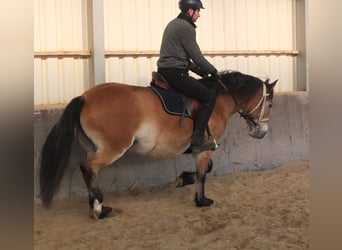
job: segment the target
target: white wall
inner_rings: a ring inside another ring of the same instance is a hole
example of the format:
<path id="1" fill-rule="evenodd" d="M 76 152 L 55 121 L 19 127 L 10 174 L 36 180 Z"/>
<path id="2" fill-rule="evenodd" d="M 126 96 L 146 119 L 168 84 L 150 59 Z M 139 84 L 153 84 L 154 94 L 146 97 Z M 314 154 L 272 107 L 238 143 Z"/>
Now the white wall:
<path id="1" fill-rule="evenodd" d="M 205 9 L 201 11 L 201 16 L 197 23 L 197 33 L 198 41 L 202 50 L 210 61 L 220 70 L 232 69 L 262 77 L 269 77 L 273 79 L 280 79 L 276 91 L 284 91 L 293 90 L 294 82 L 294 57 L 288 54 L 284 55 L 259 55 L 263 51 L 271 52 L 288 51 L 294 50 L 294 27 L 293 20 L 294 10 L 294 0 L 207 0 L 203 2 Z M 156 63 L 163 30 L 166 24 L 179 13 L 177 2 L 168 0 L 105 0 L 105 46 L 106 50 L 120 53 L 120 51 L 137 51 L 136 56 L 122 56 L 116 55 L 108 56 L 106 60 L 106 80 L 111 81 L 126 82 L 141 85 L 148 84 L 152 70 L 156 70 Z M 257 55 L 229 55 L 235 51 L 252 51 Z M 226 55 L 210 56 L 210 51 L 221 51 Z M 149 57 L 143 55 L 143 51 L 150 52 L 155 56 Z"/>
<path id="2" fill-rule="evenodd" d="M 87 5 L 85 0 L 34 0 L 34 51 L 45 53 L 49 57 L 39 57 L 35 56 L 34 61 L 34 104 L 52 104 L 65 103 L 75 96 L 80 94 L 89 87 L 88 74 L 88 59 L 81 56 L 51 56 L 51 54 L 55 55 L 70 52 L 74 54 L 79 54 L 86 53 L 88 49 L 87 16 Z"/>
<path id="3" fill-rule="evenodd" d="M 295 0 L 203 0 L 205 9 L 201 11 L 201 16 L 197 23 L 197 36 L 199 44 L 206 57 L 220 70 L 230 69 L 237 70 L 263 78 L 280 79 L 276 91 L 289 91 L 294 90 L 296 85 L 295 80 L 295 44 L 294 40 L 295 28 L 294 20 L 295 10 Z M 92 85 L 89 81 L 89 61 L 87 8 L 89 0 L 34 0 L 35 13 L 34 17 L 35 25 L 34 48 L 36 56 L 34 60 L 35 70 L 35 104 L 47 104 L 66 103 L 73 97 L 80 94 Z M 105 66 L 105 81 L 124 82 L 144 86 L 149 83 L 152 71 L 156 69 L 156 64 L 163 30 L 166 24 L 179 13 L 177 1 L 173 0 L 103 0 L 104 6 Z M 72 52 L 73 56 L 61 56 L 51 55 L 51 51 L 58 53 Z M 50 53 L 50 57 L 43 56 L 38 52 Z"/>

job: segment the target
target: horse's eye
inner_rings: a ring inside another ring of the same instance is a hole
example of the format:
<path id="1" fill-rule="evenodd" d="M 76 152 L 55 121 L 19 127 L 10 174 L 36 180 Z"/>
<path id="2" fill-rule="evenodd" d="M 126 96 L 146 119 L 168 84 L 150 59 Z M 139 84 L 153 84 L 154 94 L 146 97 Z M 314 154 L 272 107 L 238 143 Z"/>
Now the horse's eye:
<path id="1" fill-rule="evenodd" d="M 271 108 L 272 108 L 272 103 L 269 103 L 268 107 Z"/>

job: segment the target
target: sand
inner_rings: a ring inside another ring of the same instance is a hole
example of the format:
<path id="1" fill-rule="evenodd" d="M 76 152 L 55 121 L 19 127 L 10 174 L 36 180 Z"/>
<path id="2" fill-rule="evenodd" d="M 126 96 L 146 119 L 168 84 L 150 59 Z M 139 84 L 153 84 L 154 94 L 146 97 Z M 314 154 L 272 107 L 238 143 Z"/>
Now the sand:
<path id="1" fill-rule="evenodd" d="M 264 249 L 308 249 L 309 221 L 309 163 L 305 161 L 291 163 L 271 170 L 257 172 L 241 173 L 219 177 L 208 177 L 206 184 L 206 195 L 215 201 L 214 206 L 203 208 L 197 208 L 193 201 L 195 185 L 175 189 L 174 184 L 148 189 L 136 189 L 128 191 L 105 193 L 105 205 L 114 207 L 114 214 L 106 219 L 95 221 L 88 216 L 88 202 L 86 197 L 74 196 L 55 202 L 51 209 L 46 210 L 39 204 L 34 204 L 34 249 L 166 249 Z"/>

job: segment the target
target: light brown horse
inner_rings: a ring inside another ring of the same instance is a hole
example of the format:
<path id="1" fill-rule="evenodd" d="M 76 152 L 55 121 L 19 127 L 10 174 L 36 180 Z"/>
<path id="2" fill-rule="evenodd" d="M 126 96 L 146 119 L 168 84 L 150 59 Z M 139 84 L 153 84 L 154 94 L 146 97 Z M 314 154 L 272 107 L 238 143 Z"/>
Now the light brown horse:
<path id="1" fill-rule="evenodd" d="M 193 129 L 193 119 L 185 118 L 183 127 L 179 124 L 180 117 L 166 113 L 157 95 L 148 87 L 133 86 L 119 83 L 107 83 L 93 87 L 80 96 L 73 99 L 66 107 L 60 119 L 50 132 L 43 146 L 41 157 L 40 176 L 40 196 L 44 206 L 49 207 L 57 191 L 69 161 L 72 144 L 75 139 L 86 139 L 87 144 L 92 145 L 92 151 L 87 146 L 88 155 L 80 166 L 89 194 L 89 204 L 91 216 L 96 219 L 106 217 L 112 208 L 103 206 L 103 195 L 98 185 L 97 180 L 98 171 L 102 168 L 109 165 L 121 157 L 128 150 L 144 156 L 161 159 L 174 157 L 185 152 L 189 148 Z M 270 84 L 268 79 L 264 82 L 255 77 L 237 72 L 227 72 L 221 73 L 221 79 L 218 83 L 218 92 L 215 107 L 209 122 L 210 132 L 215 139 L 219 139 L 227 126 L 228 119 L 236 112 L 240 112 L 249 126 L 249 134 L 256 138 L 262 138 L 267 132 L 270 112 L 273 96 L 273 89 L 277 81 Z M 196 164 L 196 183 L 195 202 L 197 206 L 210 206 L 214 201 L 204 195 L 204 187 L 206 174 L 212 166 L 211 155 L 213 151 L 205 151 L 198 154 L 193 154 Z"/>

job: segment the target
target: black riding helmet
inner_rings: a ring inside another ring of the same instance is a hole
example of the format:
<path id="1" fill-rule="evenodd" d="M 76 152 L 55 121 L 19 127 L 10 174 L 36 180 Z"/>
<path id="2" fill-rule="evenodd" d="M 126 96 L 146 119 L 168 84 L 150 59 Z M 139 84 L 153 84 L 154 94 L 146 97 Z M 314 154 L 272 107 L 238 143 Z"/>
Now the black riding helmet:
<path id="1" fill-rule="evenodd" d="M 202 2 L 199 0 L 180 0 L 179 3 L 179 9 L 183 12 L 187 11 L 189 9 L 204 9 Z"/>

